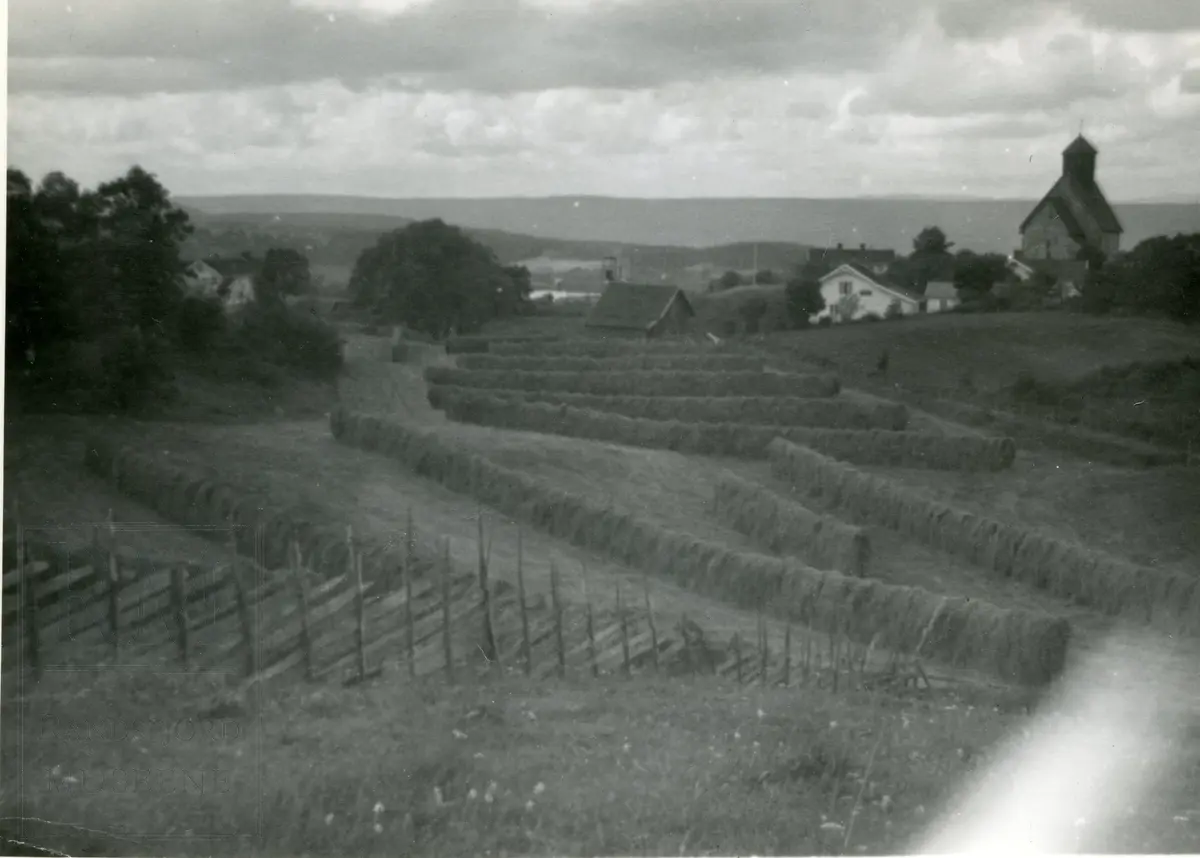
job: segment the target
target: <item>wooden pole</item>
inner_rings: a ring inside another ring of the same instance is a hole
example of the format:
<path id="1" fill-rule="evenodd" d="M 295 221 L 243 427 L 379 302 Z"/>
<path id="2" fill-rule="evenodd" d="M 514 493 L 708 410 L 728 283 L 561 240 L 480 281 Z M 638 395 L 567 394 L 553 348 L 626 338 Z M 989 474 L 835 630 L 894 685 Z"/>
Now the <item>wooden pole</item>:
<path id="1" fill-rule="evenodd" d="M 449 683 L 454 683 L 454 670 L 452 644 L 450 588 L 451 578 L 450 541 L 447 536 L 443 542 L 442 573 L 442 593 L 443 649 L 446 677 Z"/>
<path id="2" fill-rule="evenodd" d="M 363 559 L 360 553 L 355 558 L 356 610 L 357 619 L 356 638 L 358 677 L 359 682 L 364 682 L 367 676 L 366 653 L 366 625 L 365 592 L 363 580 Z"/>
<path id="3" fill-rule="evenodd" d="M 765 687 L 768 683 L 768 665 L 769 657 L 767 624 L 760 605 L 759 618 L 759 636 L 760 658 L 760 685 Z"/>
<path id="4" fill-rule="evenodd" d="M 244 582 L 238 568 L 238 552 L 236 534 L 231 521 L 230 530 L 230 563 L 229 574 L 232 578 L 234 585 L 237 610 L 243 634 L 243 639 L 246 651 L 246 670 L 248 676 L 253 676 L 257 671 L 257 662 L 253 628 L 248 599 Z"/>
<path id="5" fill-rule="evenodd" d="M 551 597 L 555 631 L 559 678 L 565 678 L 566 670 L 566 663 L 562 607 L 559 594 L 559 576 L 556 563 L 551 559 L 550 570 Z"/>
<path id="6" fill-rule="evenodd" d="M 784 687 L 790 686 L 791 658 L 792 626 L 789 618 L 785 628 L 784 654 L 783 673 L 783 683 Z"/>
<path id="7" fill-rule="evenodd" d="M 183 567 L 173 567 L 171 571 L 171 598 L 176 621 L 177 635 L 177 641 L 181 663 L 185 671 L 190 670 L 190 631 L 187 610 L 187 583 L 186 578 L 187 570 Z"/>
<path id="8" fill-rule="evenodd" d="M 110 539 L 110 544 L 107 552 L 108 592 L 108 610 L 114 660 L 120 662 L 120 601 L 121 577 L 119 564 L 116 549 L 116 531 L 112 508 L 108 510 L 107 523 Z"/>
<path id="9" fill-rule="evenodd" d="M 531 647 L 523 568 L 523 535 L 522 530 L 518 524 L 517 539 L 517 570 L 518 596 L 522 633 L 522 648 L 525 676 L 531 675 L 532 666 L 531 655 Z"/>
<path id="10" fill-rule="evenodd" d="M 415 567 L 414 560 L 414 539 L 412 510 L 410 506 L 407 511 L 406 522 L 405 551 L 403 575 L 404 580 L 405 594 L 406 650 L 409 674 L 411 679 L 416 679 L 415 654 L 415 636 L 413 606 L 413 576 Z"/>
<path id="11" fill-rule="evenodd" d="M 652 656 L 653 666 L 656 673 L 660 671 L 658 636 L 654 617 L 650 589 L 649 573 L 644 572 L 643 576 L 645 604 L 651 636 Z"/>
<path id="12" fill-rule="evenodd" d="M 490 664 L 498 659 L 498 653 L 494 631 L 490 598 L 488 556 L 485 552 L 484 545 L 484 527 L 482 505 L 478 513 L 478 577 L 481 596 L 481 605 L 483 616 L 483 639 L 482 646 L 484 657 Z"/>
<path id="13" fill-rule="evenodd" d="M 296 593 L 300 626 L 300 642 L 304 663 L 306 680 L 310 682 L 315 679 L 315 670 L 310 623 L 307 588 L 301 550 L 298 541 L 293 540 L 289 547 L 289 565 Z"/>
<path id="14" fill-rule="evenodd" d="M 17 568 L 23 603 L 22 622 L 27 643 L 27 653 L 34 678 L 40 678 L 42 669 L 40 654 L 40 635 L 36 586 L 31 566 L 28 562 L 24 530 L 20 518 L 18 502 L 14 500 L 13 507 L 16 535 Z"/>
<path id="15" fill-rule="evenodd" d="M 588 574 L 586 562 L 581 562 L 586 615 L 586 630 L 588 641 L 588 650 L 590 666 L 593 677 L 598 677 L 599 673 L 595 641 L 593 612 L 588 585 Z"/>
<path id="16" fill-rule="evenodd" d="M 631 663 L 627 619 L 622 597 L 619 577 L 616 581 L 616 604 L 619 620 L 623 659 L 623 673 L 628 678 L 631 674 Z"/>
<path id="17" fill-rule="evenodd" d="M 732 647 L 734 651 L 734 655 L 736 662 L 736 676 L 738 684 L 741 685 L 743 681 L 742 652 L 742 648 L 740 634 L 735 632 L 732 642 Z"/>

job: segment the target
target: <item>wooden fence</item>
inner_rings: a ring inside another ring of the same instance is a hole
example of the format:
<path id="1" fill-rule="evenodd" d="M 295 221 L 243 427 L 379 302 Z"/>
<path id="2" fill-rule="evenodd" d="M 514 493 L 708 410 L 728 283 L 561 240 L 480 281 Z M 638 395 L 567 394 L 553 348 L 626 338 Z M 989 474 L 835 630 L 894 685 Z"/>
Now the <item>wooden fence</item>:
<path id="1" fill-rule="evenodd" d="M 217 565 L 146 560 L 121 549 L 111 514 L 107 526 L 94 528 L 91 548 L 73 555 L 32 539 L 16 520 L 14 540 L 5 543 L 3 621 L 6 664 L 18 661 L 37 679 L 65 645 L 106 648 L 115 664 L 150 653 L 169 653 L 186 669 L 231 669 L 252 683 L 297 673 L 312 681 L 339 677 L 349 686 L 381 675 L 385 661 L 396 663 L 412 678 L 442 673 L 452 683 L 460 670 L 519 671 L 535 679 L 569 675 L 633 674 L 649 670 L 681 674 L 716 674 L 747 682 L 784 685 L 826 676 L 836 690 L 842 673 L 865 679 L 870 652 L 831 635 L 823 647 L 807 637 L 793 649 L 792 627 L 772 645 L 761 612 L 755 642 L 736 635 L 722 647 L 685 615 L 667 629 L 655 608 L 648 575 L 635 589 L 614 579 L 615 609 L 596 610 L 592 598 L 598 583 L 583 570 L 584 606 L 566 605 L 561 598 L 560 569 L 552 566 L 549 596 L 530 597 L 526 590 L 519 530 L 515 586 L 490 577 L 490 545 L 479 515 L 477 572 L 455 575 L 451 570 L 449 540 L 443 540 L 442 560 L 435 576 L 408 575 L 413 555 L 411 513 L 408 519 L 405 560 L 394 575 L 365 582 L 354 532 L 347 527 L 348 561 L 344 574 L 324 579 L 308 570 L 296 541 L 291 542 L 287 569 L 268 569 L 258 560 L 263 536 L 259 527 L 252 558 L 240 553 L 234 529 L 228 531 L 229 559 Z M 928 680 L 917 662 L 895 657 L 885 675 L 905 681 Z"/>

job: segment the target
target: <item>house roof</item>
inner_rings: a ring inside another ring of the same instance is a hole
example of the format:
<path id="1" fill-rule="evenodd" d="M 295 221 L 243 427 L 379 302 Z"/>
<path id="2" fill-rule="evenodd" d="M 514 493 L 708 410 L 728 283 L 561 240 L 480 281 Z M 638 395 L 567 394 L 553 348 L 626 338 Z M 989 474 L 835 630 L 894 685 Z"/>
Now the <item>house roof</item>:
<path id="1" fill-rule="evenodd" d="M 1019 232 L 1024 233 L 1032 219 L 1047 205 L 1054 205 L 1056 214 L 1061 218 L 1074 239 L 1084 235 L 1082 226 L 1073 215 L 1071 201 L 1077 205 L 1074 207 L 1087 213 L 1103 233 L 1123 232 L 1123 228 L 1100 188 L 1095 182 L 1086 183 L 1064 174 L 1055 183 L 1047 193 L 1033 208 L 1020 225 Z"/>
<path id="2" fill-rule="evenodd" d="M 957 289 L 955 285 L 952 281 L 940 280 L 934 280 L 927 283 L 923 298 L 930 299 L 953 299 L 958 297 Z"/>
<path id="3" fill-rule="evenodd" d="M 258 271 L 258 261 L 241 258 L 222 259 L 218 258 L 208 258 L 203 261 L 224 277 L 237 277 L 247 275 L 253 275 Z"/>
<path id="4" fill-rule="evenodd" d="M 684 292 L 674 285 L 640 284 L 621 282 L 611 282 L 604 290 L 589 314 L 584 326 L 634 330 L 646 330 L 665 315 L 674 300 L 682 301 L 689 315 L 696 315 Z"/>
<path id="5" fill-rule="evenodd" d="M 880 249 L 861 247 L 855 248 L 831 247 L 810 249 L 807 262 L 808 266 L 831 270 L 845 263 L 856 262 L 869 267 L 876 265 L 888 265 L 895 261 L 897 255 L 894 249 Z"/>
<path id="6" fill-rule="evenodd" d="M 919 302 L 922 297 L 886 276 L 874 273 L 860 264 L 852 263 L 844 263 L 820 278 L 820 282 L 824 282 L 838 276 L 840 272 L 847 269 L 866 279 L 886 291 L 891 293 L 904 300 Z"/>

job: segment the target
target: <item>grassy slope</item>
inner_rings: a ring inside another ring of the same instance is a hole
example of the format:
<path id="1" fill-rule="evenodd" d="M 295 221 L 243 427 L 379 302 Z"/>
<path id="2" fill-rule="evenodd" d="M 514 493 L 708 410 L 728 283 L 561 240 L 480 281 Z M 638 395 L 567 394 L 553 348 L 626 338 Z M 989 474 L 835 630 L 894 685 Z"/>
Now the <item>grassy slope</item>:
<path id="1" fill-rule="evenodd" d="M 943 389 L 954 392 L 968 373 L 977 389 L 988 391 L 1011 385 L 1022 371 L 1050 381 L 1072 381 L 1104 366 L 1158 359 L 1177 359 L 1200 350 L 1200 331 L 1176 323 L 1143 319 L 1102 318 L 1048 312 L 1044 313 L 963 314 L 936 315 L 891 322 L 855 324 L 773 335 L 766 344 L 779 354 L 797 353 L 814 355 L 835 362 L 838 371 L 853 377 L 872 372 L 883 349 L 889 352 L 888 381 L 913 390 Z"/>
<path id="2" fill-rule="evenodd" d="M 502 687 L 414 688 L 391 672 L 388 680 L 362 690 L 277 688 L 264 690 L 260 717 L 235 712 L 240 737 L 212 744 L 180 740 L 148 746 L 131 742 L 66 743 L 44 726 L 87 710 L 129 721 L 171 723 L 201 714 L 214 689 L 167 675 L 111 673 L 86 683 L 66 674 L 51 679 L 28 701 L 23 735 L 9 694 L 3 712 L 5 761 L 24 748 L 26 814 L 108 832 L 122 819 L 128 832 L 251 831 L 262 821 L 262 851 L 273 852 L 430 854 L 496 852 L 522 853 L 829 852 L 840 848 L 842 833 L 819 829 L 823 821 L 846 822 L 875 740 L 880 742 L 853 842 L 878 853 L 903 850 L 985 750 L 1020 720 L 950 699 L 911 701 L 887 698 L 879 708 L 860 694 L 727 688 L 705 681 L 570 682 L 530 688 L 510 679 Z M 267 487 L 386 536 L 408 503 L 429 528 L 451 533 L 468 560 L 474 530 L 471 501 L 410 479 L 373 457 L 334 445 L 322 423 L 280 423 L 257 426 L 113 426 L 131 440 Z M 680 523 L 700 520 L 705 484 L 704 471 L 689 460 L 660 454 L 484 430 L 474 435 L 481 445 L 578 488 L 596 491 L 598 473 L 629 501 Z M 98 521 L 111 505 L 119 520 L 157 523 L 151 514 L 108 493 L 103 483 L 80 474 L 72 441 L 87 427 L 66 420 L 26 425 L 23 445 L 6 449 L 6 485 L 21 481 L 31 514 L 66 522 Z M 1195 841 L 1194 823 L 1171 821 L 1191 807 L 1199 772 L 1192 761 L 1191 782 L 1157 795 L 1154 806 L 1125 821 L 1113 850 L 1179 851 Z M 181 775 L 216 765 L 228 775 L 229 791 L 133 794 L 113 788 L 82 796 L 59 779 L 115 767 L 126 770 L 149 765 Z M 90 846 L 122 853 L 162 853 L 164 840 L 122 839 L 69 827 L 40 824 L 24 831 L 26 840 L 77 854 Z M 417 367 L 394 367 L 358 386 L 390 408 L 429 420 L 427 404 L 411 390 Z M 122 534 L 129 544 L 166 555 L 207 556 L 216 546 L 172 529 L 145 527 Z M 527 533 L 524 549 L 537 587 L 552 556 L 567 570 L 580 560 L 563 546 Z M 174 852 L 226 854 L 245 851 L 244 843 L 170 840 Z M 496 566 L 512 567 L 512 531 L 498 532 Z M 849 773 L 834 801 L 834 759 L 849 754 Z M 5 816 L 17 813 L 11 786 L 3 795 Z M 498 783 L 493 803 L 481 801 L 490 780 Z M 436 807 L 432 787 L 439 786 L 449 806 Z M 378 836 L 371 807 L 383 803 Z M 895 803 L 888 815 L 879 802 L 885 794 Z M 666 597 L 690 608 L 683 591 Z M 487 707 L 488 718 L 467 718 L 478 707 Z M 597 562 L 602 575 L 622 573 Z"/>

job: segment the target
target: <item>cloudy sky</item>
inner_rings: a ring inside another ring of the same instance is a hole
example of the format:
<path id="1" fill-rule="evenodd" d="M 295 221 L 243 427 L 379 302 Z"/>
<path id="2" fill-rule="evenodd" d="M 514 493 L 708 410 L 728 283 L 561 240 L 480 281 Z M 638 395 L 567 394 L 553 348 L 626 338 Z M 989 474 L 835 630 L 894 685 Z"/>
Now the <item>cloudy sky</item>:
<path id="1" fill-rule="evenodd" d="M 1200 0 L 491 0 L 9 0 L 9 163 L 35 176 L 60 168 L 88 186 L 138 163 L 156 173 L 175 194 L 281 192 L 413 196 L 549 195 L 830 197 L 898 194 L 1033 197 L 1042 194 L 1059 169 L 1061 149 L 1080 129 L 1100 148 L 1100 180 L 1114 201 L 1200 194 Z"/>

